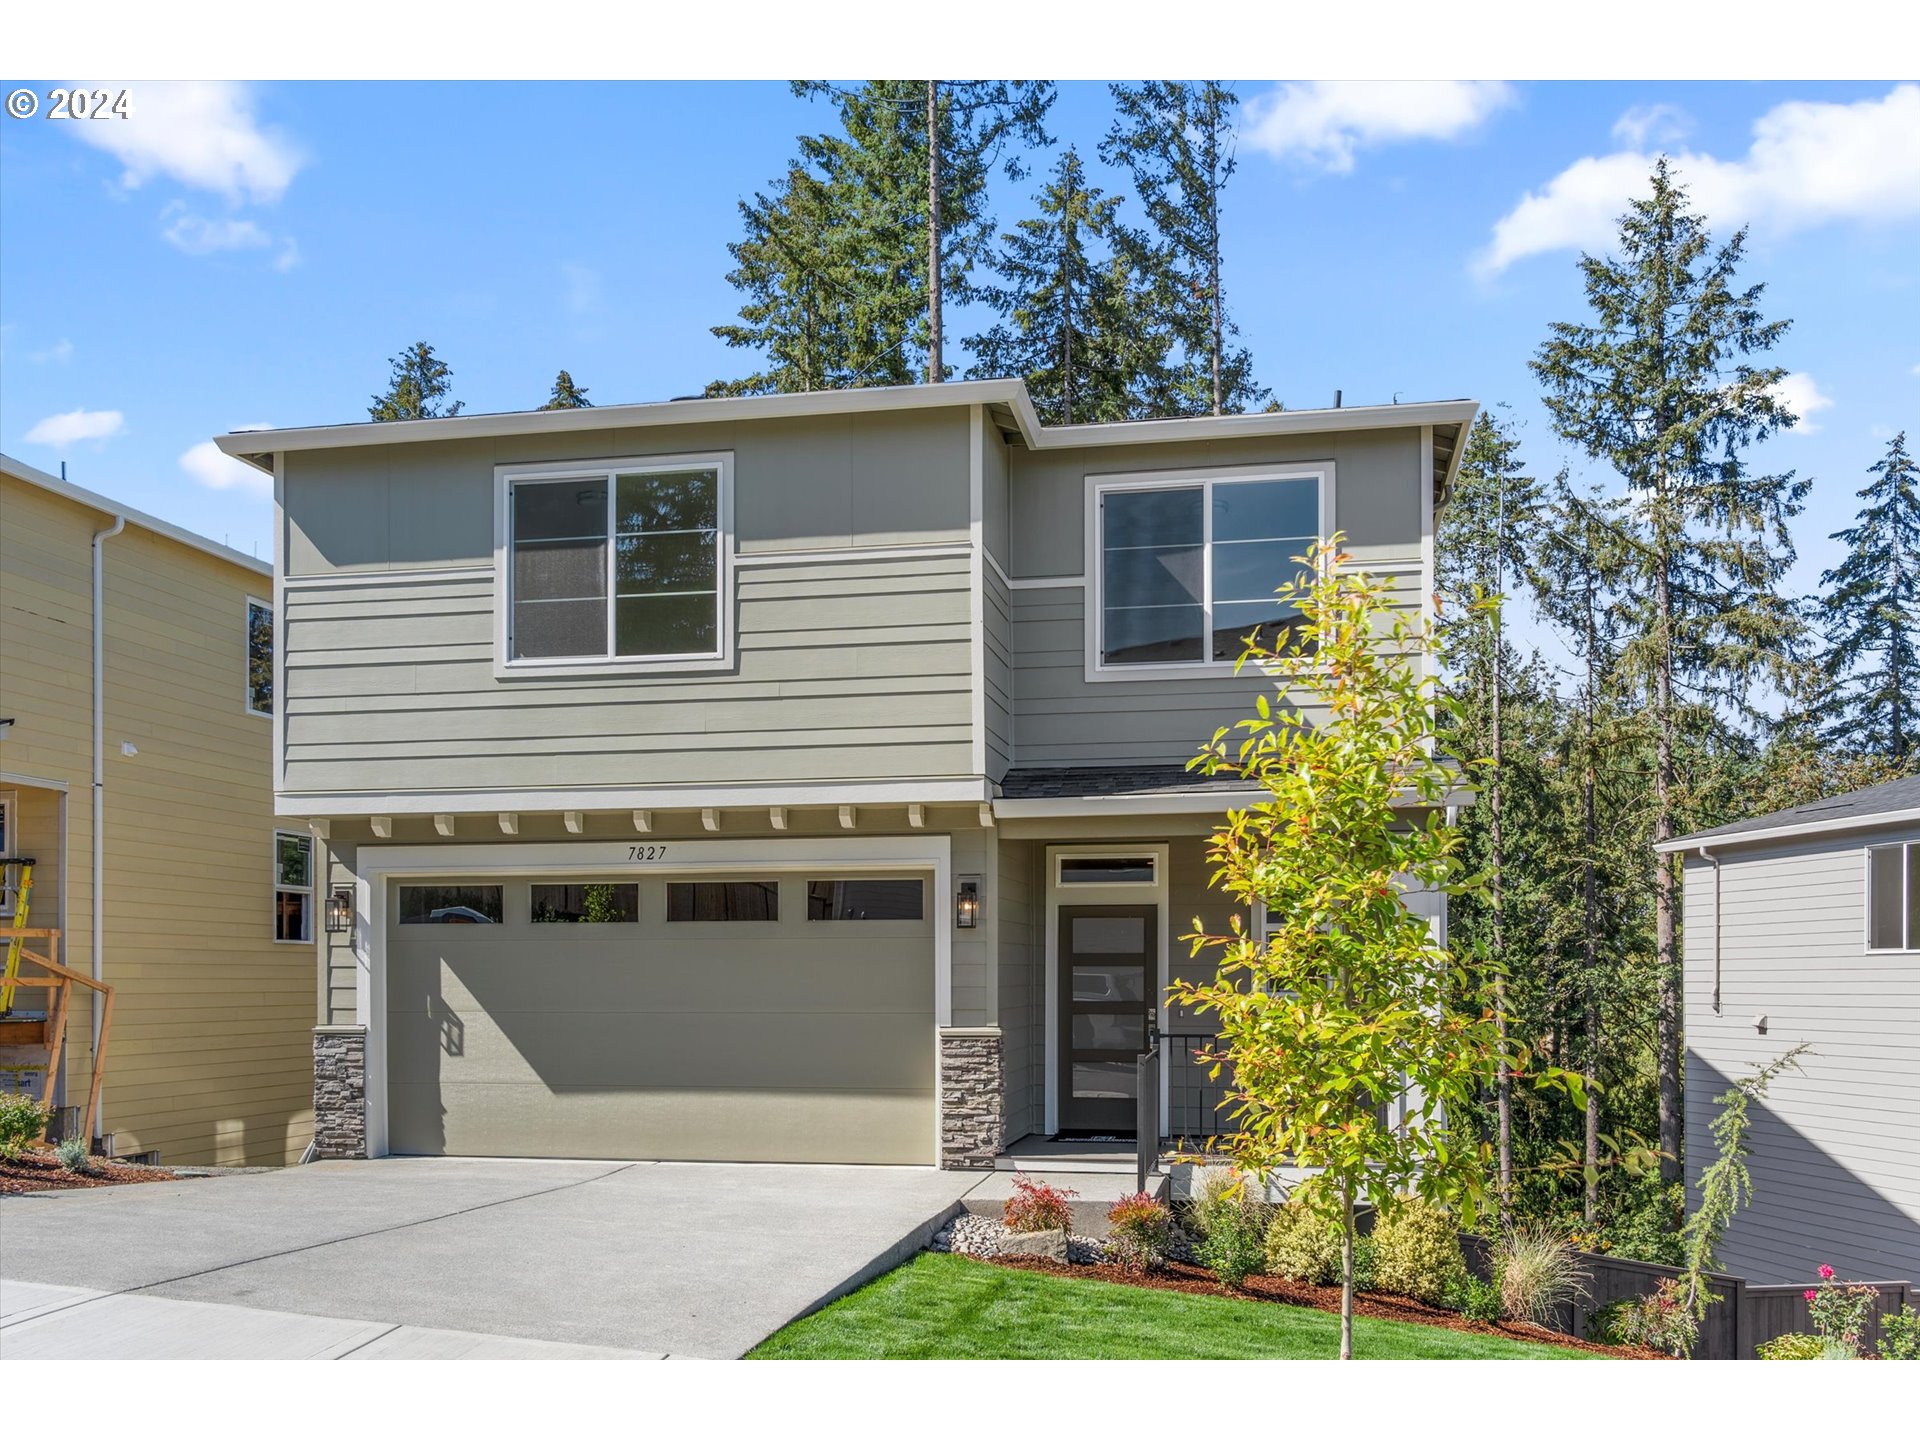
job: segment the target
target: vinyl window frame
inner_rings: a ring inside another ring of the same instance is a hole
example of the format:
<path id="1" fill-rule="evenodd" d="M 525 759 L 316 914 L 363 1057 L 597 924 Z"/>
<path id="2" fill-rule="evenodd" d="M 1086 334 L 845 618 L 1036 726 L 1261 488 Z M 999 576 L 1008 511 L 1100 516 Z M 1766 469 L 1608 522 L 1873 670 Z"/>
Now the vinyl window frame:
<path id="1" fill-rule="evenodd" d="M 0 792 L 0 857 L 10 857 L 18 847 L 17 815 L 17 792 Z M 16 911 L 16 891 L 18 867 L 10 861 L 0 865 L 0 917 L 11 919 Z"/>
<path id="2" fill-rule="evenodd" d="M 1084 678 L 1089 682 L 1144 680 L 1181 676 L 1228 677 L 1235 675 L 1235 661 L 1207 658 L 1213 644 L 1213 485 L 1251 481 L 1313 479 L 1317 482 L 1317 539 L 1326 539 L 1335 510 L 1336 465 L 1332 459 L 1273 465 L 1236 466 L 1087 476 L 1084 521 L 1084 573 L 1088 578 L 1085 624 Z M 1194 489 L 1202 493 L 1202 658 L 1198 660 L 1110 665 L 1103 660 L 1105 599 L 1103 502 L 1106 495 L 1124 491 Z"/>
<path id="3" fill-rule="evenodd" d="M 1868 955 L 1920 955 L 1920 948 L 1911 943 L 1916 934 L 1916 907 L 1920 905 L 1920 895 L 1913 886 L 1914 852 L 1920 849 L 1920 841 L 1895 841 L 1865 844 L 1862 849 L 1863 949 Z M 1877 946 L 1873 943 L 1874 911 L 1873 857 L 1876 851 L 1893 850 L 1900 852 L 1899 871 L 1901 886 L 1900 923 L 1900 944 L 1893 946 Z"/>
<path id="4" fill-rule="evenodd" d="M 278 652 L 280 648 L 279 621 L 273 601 L 250 595 L 244 599 L 243 657 L 243 702 L 246 715 L 272 720 L 279 701 L 279 683 Z M 270 626 L 269 653 L 267 659 L 269 682 L 269 708 L 263 711 L 255 706 L 252 678 L 253 652 L 253 618 L 256 609 L 265 612 Z"/>
<path id="5" fill-rule="evenodd" d="M 276 930 L 280 899 L 283 894 L 304 896 L 306 902 L 303 908 L 303 936 L 290 939 L 274 935 L 272 943 L 284 945 L 312 945 L 315 940 L 315 902 L 318 891 L 316 872 L 319 861 L 317 842 L 311 834 L 276 828 L 272 833 L 272 849 L 270 859 L 270 876 L 273 905 L 273 923 Z M 291 839 L 304 843 L 307 856 L 308 883 L 304 886 L 287 884 L 280 879 L 279 848 L 282 839 Z"/>
<path id="6" fill-rule="evenodd" d="M 735 598 L 734 593 L 733 451 L 713 451 L 495 465 L 494 470 L 494 674 L 497 679 L 665 674 L 731 670 L 736 662 Z M 714 470 L 718 477 L 716 501 L 716 647 L 710 652 L 664 655 L 624 656 L 613 653 L 617 606 L 615 516 L 618 474 Z M 511 654 L 513 543 L 513 488 L 519 482 L 604 481 L 608 490 L 608 530 L 607 655 L 515 658 Z"/>

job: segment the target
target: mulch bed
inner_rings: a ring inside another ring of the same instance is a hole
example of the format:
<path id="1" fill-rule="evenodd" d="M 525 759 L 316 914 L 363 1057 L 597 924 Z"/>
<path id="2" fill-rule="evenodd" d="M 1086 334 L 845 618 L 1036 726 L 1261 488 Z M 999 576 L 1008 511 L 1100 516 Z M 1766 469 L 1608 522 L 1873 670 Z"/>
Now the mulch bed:
<path id="1" fill-rule="evenodd" d="M 170 1170 L 96 1158 L 90 1173 L 83 1175 L 66 1170 L 51 1149 L 35 1148 L 14 1159 L 0 1158 L 0 1195 L 29 1193 L 172 1180 L 179 1178 Z"/>
<path id="2" fill-rule="evenodd" d="M 1338 1314 L 1340 1307 L 1341 1289 L 1293 1282 L 1272 1276 L 1249 1275 L 1240 1291 L 1225 1290 L 1206 1269 L 1172 1260 L 1163 1269 L 1140 1274 L 1112 1264 L 1064 1265 L 1033 1257 L 995 1257 L 983 1263 L 1038 1273 L 1095 1278 L 1115 1283 L 1196 1295 L 1202 1294 L 1295 1305 Z M 1642 1347 L 1600 1345 L 1522 1321 L 1482 1322 L 1407 1297 L 1367 1293 L 1354 1296 L 1354 1315 L 1419 1324 L 1623 1358 L 1661 1359 L 1671 1358 Z"/>

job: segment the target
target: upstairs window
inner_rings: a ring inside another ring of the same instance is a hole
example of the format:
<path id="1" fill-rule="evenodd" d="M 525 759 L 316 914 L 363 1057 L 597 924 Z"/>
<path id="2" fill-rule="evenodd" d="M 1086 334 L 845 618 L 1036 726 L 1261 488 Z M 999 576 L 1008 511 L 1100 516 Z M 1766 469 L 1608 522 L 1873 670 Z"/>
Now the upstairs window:
<path id="1" fill-rule="evenodd" d="M 314 858 L 312 837 L 298 833 L 275 831 L 274 839 L 274 941 L 305 944 L 313 939 L 312 914 L 314 887 Z"/>
<path id="2" fill-rule="evenodd" d="M 1867 854 L 1867 948 L 1871 950 L 1920 950 L 1920 844 L 1910 843 L 1868 847 Z"/>
<path id="3" fill-rule="evenodd" d="M 695 457 L 684 460 L 620 463 L 575 471 L 503 472 L 507 602 L 503 656 L 510 665 L 535 666 L 603 661 L 665 666 L 725 660 L 729 631 L 725 590 L 729 565 L 730 513 L 729 465 L 723 457 Z"/>
<path id="4" fill-rule="evenodd" d="M 266 601 L 250 598 L 246 601 L 247 657 L 245 684 L 246 710 L 251 715 L 270 717 L 274 707 L 274 616 L 272 606 Z"/>
<path id="5" fill-rule="evenodd" d="M 1271 646 L 1300 615 L 1297 606 L 1280 601 L 1272 592 L 1303 569 L 1297 562 L 1324 532 L 1323 471 L 1274 475 L 1116 482 L 1095 487 L 1095 533 L 1099 670 L 1230 664 L 1241 656 L 1245 636 L 1257 630 Z"/>

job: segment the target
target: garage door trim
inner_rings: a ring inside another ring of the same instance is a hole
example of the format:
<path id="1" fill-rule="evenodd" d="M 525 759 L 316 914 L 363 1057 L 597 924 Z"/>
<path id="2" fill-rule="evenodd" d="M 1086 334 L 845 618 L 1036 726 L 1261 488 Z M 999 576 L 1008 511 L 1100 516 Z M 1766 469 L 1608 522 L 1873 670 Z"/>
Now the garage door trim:
<path id="1" fill-rule="evenodd" d="M 393 882 L 449 876 L 498 876 L 502 877 L 690 875 L 753 871 L 788 874 L 799 872 L 920 871 L 932 877 L 931 919 L 934 942 L 934 1017 L 937 1030 L 951 1026 L 952 931 L 944 898 L 952 892 L 951 840 L 947 835 L 730 840 L 651 840 L 429 845 L 362 845 L 358 851 L 353 941 L 357 1012 L 365 1027 L 367 1154 L 373 1158 L 389 1154 L 387 1069 L 386 948 Z M 939 1154 L 938 1105 L 934 1105 L 935 1155 Z M 936 1045 L 936 1095 L 940 1083 Z"/>

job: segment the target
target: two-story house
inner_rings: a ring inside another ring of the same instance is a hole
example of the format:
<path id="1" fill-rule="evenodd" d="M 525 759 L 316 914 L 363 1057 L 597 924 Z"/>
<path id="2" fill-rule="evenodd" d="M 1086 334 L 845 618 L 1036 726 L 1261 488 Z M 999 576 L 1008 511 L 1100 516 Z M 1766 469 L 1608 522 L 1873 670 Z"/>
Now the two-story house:
<path id="1" fill-rule="evenodd" d="M 1191 917 L 1224 925 L 1224 899 L 1208 889 L 1203 840 L 1237 793 L 1182 768 L 1215 726 L 1246 714 L 1264 677 L 1231 674 L 1243 634 L 1289 620 L 1271 594 L 1315 538 L 1341 529 L 1360 564 L 1396 577 L 1410 607 L 1431 593 L 1434 522 L 1476 407 L 1467 401 L 1103 425 L 1042 426 L 1020 381 L 991 381 L 235 433 L 220 447 L 274 474 L 278 511 L 276 805 L 308 820 L 329 857 L 314 1066 L 321 1152 L 984 1164 L 1021 1136 L 1133 1132 L 1135 1060 L 1181 966 Z M 1216 1097 L 1174 1065 L 1159 1103 L 1169 1131 L 1204 1127 Z"/>

